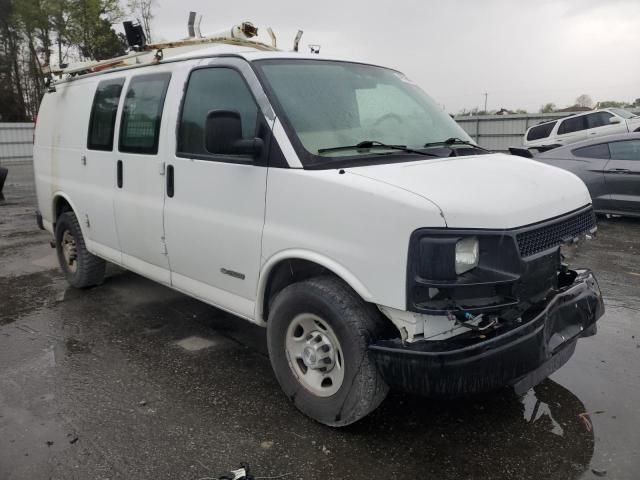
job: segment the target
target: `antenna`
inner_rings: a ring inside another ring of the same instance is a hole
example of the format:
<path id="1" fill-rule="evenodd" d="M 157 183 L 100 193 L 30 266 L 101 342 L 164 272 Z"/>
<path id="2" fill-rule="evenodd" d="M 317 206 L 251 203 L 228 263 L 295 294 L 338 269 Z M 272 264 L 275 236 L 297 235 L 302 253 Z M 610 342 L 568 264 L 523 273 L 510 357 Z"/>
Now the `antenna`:
<path id="1" fill-rule="evenodd" d="M 293 50 L 294 52 L 298 52 L 299 43 L 303 34 L 303 31 L 299 29 L 294 40 Z"/>

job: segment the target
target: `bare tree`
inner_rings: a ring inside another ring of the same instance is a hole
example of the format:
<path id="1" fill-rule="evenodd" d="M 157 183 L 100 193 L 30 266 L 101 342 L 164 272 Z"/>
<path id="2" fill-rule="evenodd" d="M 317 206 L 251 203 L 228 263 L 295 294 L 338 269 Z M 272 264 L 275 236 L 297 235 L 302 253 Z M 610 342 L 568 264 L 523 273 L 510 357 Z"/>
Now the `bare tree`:
<path id="1" fill-rule="evenodd" d="M 583 94 L 576 98 L 575 104 L 581 107 L 592 108 L 594 104 L 593 100 L 590 96 L 586 94 Z"/>
<path id="2" fill-rule="evenodd" d="M 152 37 L 151 22 L 154 17 L 152 10 L 155 0 L 128 0 L 128 11 L 139 20 L 143 28 L 147 41 L 150 42 Z"/>

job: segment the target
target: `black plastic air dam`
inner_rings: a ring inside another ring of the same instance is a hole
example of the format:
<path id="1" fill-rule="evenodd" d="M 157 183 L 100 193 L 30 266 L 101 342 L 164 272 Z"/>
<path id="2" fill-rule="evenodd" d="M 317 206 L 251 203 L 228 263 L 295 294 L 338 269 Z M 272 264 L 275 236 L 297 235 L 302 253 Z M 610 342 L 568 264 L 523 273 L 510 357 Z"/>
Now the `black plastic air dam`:
<path id="1" fill-rule="evenodd" d="M 550 299 L 544 308 L 534 317 L 522 325 L 503 334 L 462 348 L 432 350 L 432 342 L 417 342 L 404 346 L 399 339 L 381 341 L 369 347 L 382 375 L 390 386 L 406 391 L 434 397 L 453 397 L 485 392 L 516 384 L 518 392 L 531 388 L 562 366 L 572 355 L 579 337 L 593 335 L 596 327 L 595 323 L 605 312 L 601 293 L 594 275 L 588 270 L 578 270 L 574 281 Z"/>

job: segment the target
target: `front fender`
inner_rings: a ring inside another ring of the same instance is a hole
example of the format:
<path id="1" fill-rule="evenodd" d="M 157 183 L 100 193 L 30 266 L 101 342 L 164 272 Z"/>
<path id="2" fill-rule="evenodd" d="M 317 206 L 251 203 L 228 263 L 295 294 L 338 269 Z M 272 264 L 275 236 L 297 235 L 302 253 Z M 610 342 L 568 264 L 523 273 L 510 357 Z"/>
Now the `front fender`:
<path id="1" fill-rule="evenodd" d="M 258 280 L 257 297 L 255 311 L 255 317 L 258 322 L 264 323 L 263 313 L 263 308 L 267 284 L 271 273 L 276 265 L 285 260 L 304 260 L 312 262 L 325 268 L 340 278 L 352 288 L 360 297 L 366 301 L 372 301 L 373 298 L 371 293 L 361 280 L 347 268 L 337 261 L 317 252 L 303 249 L 287 249 L 278 252 L 269 257 L 262 265 Z"/>

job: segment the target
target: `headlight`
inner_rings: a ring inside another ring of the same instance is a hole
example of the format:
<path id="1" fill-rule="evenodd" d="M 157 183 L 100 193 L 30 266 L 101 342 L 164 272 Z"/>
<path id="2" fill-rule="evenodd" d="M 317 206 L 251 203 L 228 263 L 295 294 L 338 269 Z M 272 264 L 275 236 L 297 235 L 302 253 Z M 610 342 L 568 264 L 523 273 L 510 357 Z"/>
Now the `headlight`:
<path id="1" fill-rule="evenodd" d="M 470 237 L 459 240 L 456 244 L 455 253 L 455 271 L 458 276 L 476 267 L 479 261 L 479 245 L 477 237 Z"/>

